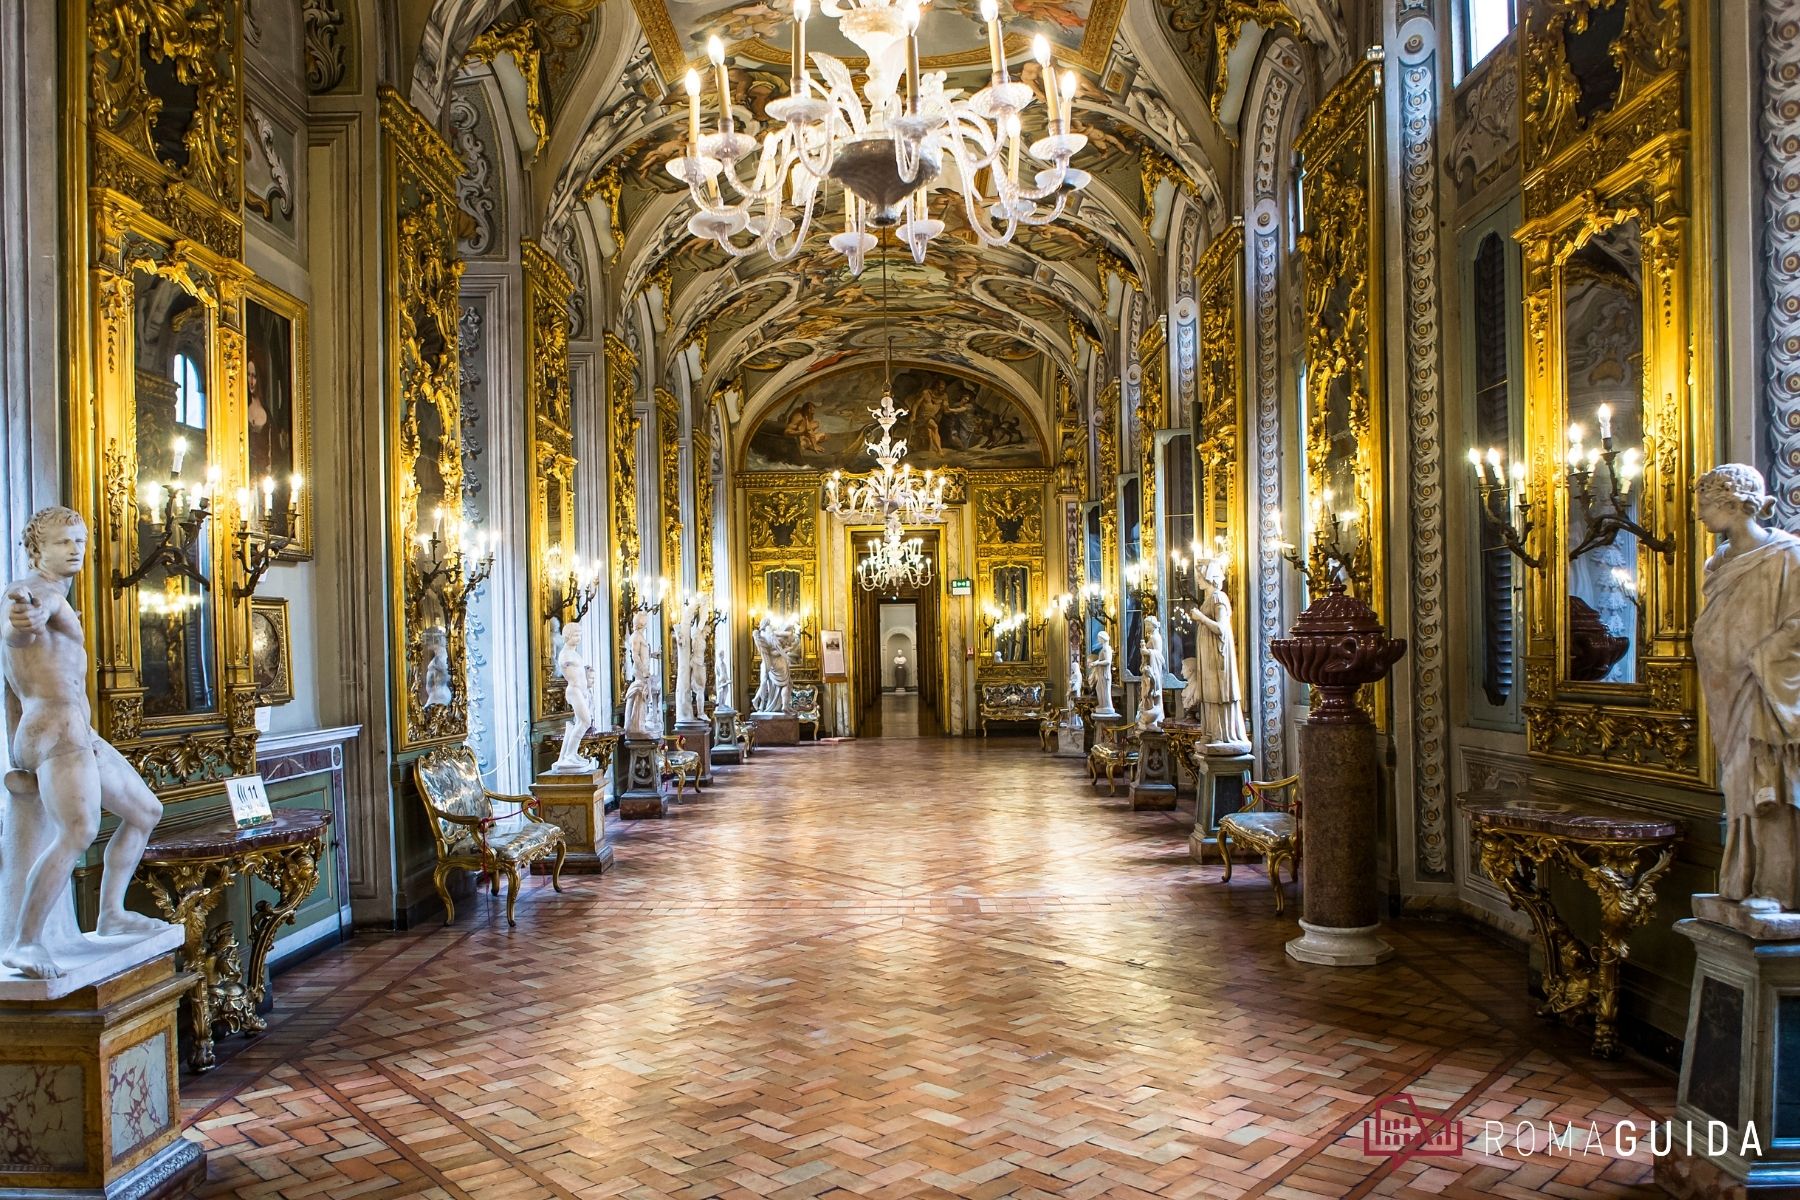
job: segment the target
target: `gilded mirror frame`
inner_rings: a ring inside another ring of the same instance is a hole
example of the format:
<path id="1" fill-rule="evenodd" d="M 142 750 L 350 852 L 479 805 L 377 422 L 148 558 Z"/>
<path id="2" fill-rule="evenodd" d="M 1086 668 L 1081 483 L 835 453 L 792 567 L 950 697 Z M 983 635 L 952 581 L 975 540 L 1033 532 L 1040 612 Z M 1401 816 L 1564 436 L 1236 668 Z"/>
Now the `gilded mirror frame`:
<path id="1" fill-rule="evenodd" d="M 766 576 L 770 570 L 793 570 L 800 573 L 800 606 L 806 622 L 817 622 L 821 612 L 819 586 L 822 476 L 815 472 L 739 473 L 737 480 L 741 495 L 746 550 L 740 594 L 746 597 L 745 653 L 738 659 L 755 669 L 761 661 L 747 635 L 765 610 Z M 819 667 L 817 638 L 802 638 L 801 655 L 794 665 L 797 682 L 816 680 Z"/>
<path id="2" fill-rule="evenodd" d="M 463 505 L 460 370 L 455 340 L 463 264 L 457 250 L 455 185 L 464 168 L 442 136 L 391 87 L 379 90 L 379 115 L 384 138 L 386 385 L 392 398 L 387 433 L 390 447 L 389 524 L 392 684 L 396 745 L 402 754 L 462 741 L 468 730 L 466 619 L 468 580 L 462 537 Z M 434 413 L 440 434 L 435 469 L 442 486 L 441 575 L 431 580 L 421 561 L 420 463 L 423 413 Z M 424 634 L 441 627 L 448 703 L 426 703 L 414 691 L 426 685 L 438 648 L 427 645 Z M 438 327 L 435 357 L 418 322 L 422 313 Z M 441 618 L 441 626 L 428 620 L 433 607 Z"/>
<path id="3" fill-rule="evenodd" d="M 976 656 L 977 681 L 1046 683 L 1049 666 L 1047 639 L 1040 628 L 1049 593 L 1046 546 L 1046 513 L 1052 511 L 1046 496 L 1054 475 L 1050 470 L 1035 468 L 968 472 L 967 483 L 975 536 L 976 613 L 985 613 L 990 606 L 1000 607 L 994 583 L 999 570 L 1024 568 L 1028 575 L 1028 589 L 1024 608 L 1026 653 L 1024 660 L 995 662 L 990 647 Z"/>
<path id="4" fill-rule="evenodd" d="M 532 420 L 530 458 L 533 468 L 528 515 L 527 593 L 530 599 L 529 651 L 532 664 L 532 718 L 534 725 L 553 723 L 567 715 L 566 682 L 556 672 L 555 658 L 561 643 L 550 622 L 566 623 L 571 608 L 566 579 L 550 579 L 550 567 L 560 560 L 566 569 L 575 545 L 575 457 L 572 421 L 572 396 L 568 349 L 570 331 L 569 310 L 574 281 L 537 241 L 521 240 L 524 318 L 529 361 L 526 379 L 527 408 Z M 549 516 L 559 513 L 560 538 Z"/>
<path id="5" fill-rule="evenodd" d="M 216 502 L 201 534 L 208 554 L 211 619 L 202 632 L 218 678 L 215 700 L 205 711 L 146 717 L 138 589 L 112 585 L 138 567 L 139 469 L 136 420 L 136 274 L 140 271 L 177 285 L 208 313 L 206 443 L 199 460 L 220 470 L 218 494 L 229 498 L 246 479 L 247 451 L 242 429 L 244 367 L 242 233 L 240 5 L 234 0 L 167 14 L 151 0 L 74 0 L 63 20 L 64 77 L 75 99 L 63 106 L 67 260 L 78 265 L 65 292 L 70 345 L 68 411 L 71 503 L 90 526 L 89 565 L 72 596 L 90 629 L 90 668 L 99 730 L 165 800 L 214 791 L 222 778 L 255 771 L 255 695 L 250 663 L 250 605 L 228 540 L 235 506 Z M 180 130 L 159 130 L 155 122 L 163 100 L 145 72 L 148 50 L 193 90 L 194 104 Z M 158 140 L 178 136 L 179 154 Z"/>
<path id="6" fill-rule="evenodd" d="M 1553 11 L 1533 11 L 1525 24 L 1524 221 L 1516 235 L 1523 248 L 1526 327 L 1526 435 L 1532 508 L 1542 515 L 1529 547 L 1543 565 L 1528 571 L 1524 710 L 1529 753 L 1539 758 L 1690 787 L 1710 787 L 1716 766 L 1700 715 L 1691 640 L 1703 551 L 1691 513 L 1690 482 L 1712 464 L 1711 359 L 1699 338 L 1711 302 L 1704 189 L 1690 186 L 1701 153 L 1690 131 L 1706 118 L 1687 109 L 1687 66 L 1692 48 L 1703 43 L 1707 17 L 1677 0 L 1658 6 L 1630 6 L 1606 54 L 1623 67 L 1609 102 L 1582 115 L 1579 88 L 1565 55 L 1572 18 L 1596 7 L 1595 0 L 1576 0 Z M 1572 646 L 1568 612 L 1570 491 L 1564 467 L 1568 404 L 1564 309 L 1568 260 L 1592 239 L 1635 222 L 1640 243 L 1643 464 L 1638 521 L 1669 546 L 1665 554 L 1639 541 L 1637 584 L 1642 610 L 1635 682 L 1575 681 L 1568 668 Z"/>

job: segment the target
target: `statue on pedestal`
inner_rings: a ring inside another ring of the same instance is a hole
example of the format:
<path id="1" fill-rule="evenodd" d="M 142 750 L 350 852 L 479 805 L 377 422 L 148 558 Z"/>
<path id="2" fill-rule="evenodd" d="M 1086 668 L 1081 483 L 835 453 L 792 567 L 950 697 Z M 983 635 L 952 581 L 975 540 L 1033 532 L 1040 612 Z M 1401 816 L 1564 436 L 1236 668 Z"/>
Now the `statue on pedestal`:
<path id="1" fill-rule="evenodd" d="M 693 645 L 690 634 L 693 616 L 697 608 L 696 602 L 690 599 L 683 604 L 671 626 L 671 635 L 676 656 L 675 694 L 675 719 L 678 724 L 695 721 L 693 703 Z"/>
<path id="2" fill-rule="evenodd" d="M 628 683 L 624 703 L 624 733 L 627 738 L 643 740 L 659 738 L 662 734 L 661 689 L 658 656 L 650 645 L 647 613 L 641 610 L 634 613 L 626 647 Z"/>
<path id="3" fill-rule="evenodd" d="M 421 683 L 421 707 L 448 706 L 454 702 L 449 669 L 448 632 L 442 625 L 425 627 L 420 633 L 421 653 L 423 664 Z"/>
<path id="4" fill-rule="evenodd" d="M 792 655 L 798 643 L 794 631 L 765 617 L 758 627 L 755 639 L 762 658 L 765 681 L 754 702 L 754 712 L 765 714 L 786 714 L 791 696 Z"/>
<path id="5" fill-rule="evenodd" d="M 1695 484 L 1696 510 L 1702 525 L 1722 542 L 1705 566 L 1704 604 L 1693 628 L 1694 653 L 1720 769 L 1720 788 L 1724 795 L 1725 837 L 1718 895 L 1725 901 L 1740 902 L 1747 915 L 1800 914 L 1800 539 L 1761 524 L 1774 506 L 1758 470 L 1744 464 L 1726 464 L 1702 476 Z M 1696 897 L 1695 914 L 1712 919 L 1713 914 Z M 1797 927 L 1787 935 L 1800 935 L 1800 917 L 1778 923 Z"/>
<path id="6" fill-rule="evenodd" d="M 1163 682 L 1166 666 L 1166 652 L 1158 618 L 1152 613 L 1144 617 L 1140 656 L 1141 660 L 1141 691 L 1136 722 L 1141 731 L 1161 728 L 1164 717 Z"/>
<path id="7" fill-rule="evenodd" d="M 34 980 L 64 975 L 62 961 L 92 944 L 77 928 L 70 894 L 72 869 L 98 833 L 103 808 L 120 820 L 105 850 L 95 939 L 137 939 L 167 931 L 169 924 L 124 909 L 124 896 L 163 806 L 130 764 L 92 728 L 87 689 L 88 659 L 79 618 L 66 596 L 84 563 L 89 533 L 80 514 L 58 505 L 38 510 L 27 524 L 23 541 L 33 569 L 6 589 L 0 637 L 0 670 L 3 674 L 5 722 L 13 767 L 4 780 L 11 798 L 0 833 L 0 964 Z"/>
<path id="8" fill-rule="evenodd" d="M 590 772 L 596 769 L 596 762 L 579 753 L 581 742 L 593 728 L 593 699 L 594 673 L 581 654 L 582 630 L 580 625 L 565 626 L 562 648 L 556 662 L 557 670 L 565 682 L 565 695 L 572 717 L 566 724 L 560 754 L 550 770 L 560 772 Z"/>
<path id="9" fill-rule="evenodd" d="M 696 598 L 687 625 L 686 634 L 690 656 L 689 702 L 693 720 L 704 722 L 707 718 L 708 679 L 707 670 L 706 642 L 709 617 L 703 604 Z"/>
<path id="10" fill-rule="evenodd" d="M 1098 631 L 1097 645 L 1089 663 L 1089 676 L 1097 701 L 1094 713 L 1095 717 L 1115 717 L 1119 715 L 1114 706 L 1113 691 L 1113 673 L 1114 653 L 1109 632 L 1103 628 Z"/>
<path id="11" fill-rule="evenodd" d="M 1246 754 L 1252 747 L 1242 709 L 1242 695 L 1229 598 L 1224 587 L 1224 565 L 1212 559 L 1205 564 L 1200 575 L 1206 592 L 1194 613 L 1196 642 L 1194 664 L 1183 699 L 1184 709 L 1193 703 L 1192 713 L 1206 730 L 1208 753 L 1226 755 Z"/>

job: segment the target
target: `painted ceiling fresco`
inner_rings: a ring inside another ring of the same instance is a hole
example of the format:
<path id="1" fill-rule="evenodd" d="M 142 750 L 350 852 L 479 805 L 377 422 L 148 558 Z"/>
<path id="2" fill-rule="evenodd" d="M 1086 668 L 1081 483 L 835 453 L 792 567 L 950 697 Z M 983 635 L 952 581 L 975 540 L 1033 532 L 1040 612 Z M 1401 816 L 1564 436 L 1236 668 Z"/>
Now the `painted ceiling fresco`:
<path id="1" fill-rule="evenodd" d="M 968 468 L 1043 466 L 1044 456 L 1030 416 L 1015 400 L 983 382 L 960 375 L 915 365 L 896 366 L 892 380 L 895 405 L 908 411 L 893 431 L 908 441 L 907 463 L 917 470 L 956 466 Z M 865 472 L 873 465 L 865 444 L 880 433 L 868 411 L 880 402 L 885 370 L 875 363 L 837 371 L 807 382 L 773 405 L 757 422 L 747 444 L 743 468 L 750 471 L 805 469 Z"/>

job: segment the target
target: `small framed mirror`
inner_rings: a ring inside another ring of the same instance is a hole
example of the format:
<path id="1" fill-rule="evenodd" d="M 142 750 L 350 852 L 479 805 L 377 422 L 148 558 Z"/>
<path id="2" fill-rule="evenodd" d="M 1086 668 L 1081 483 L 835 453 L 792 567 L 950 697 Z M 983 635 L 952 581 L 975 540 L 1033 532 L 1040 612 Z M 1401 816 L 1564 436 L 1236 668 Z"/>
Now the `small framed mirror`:
<path id="1" fill-rule="evenodd" d="M 991 600 L 995 607 L 1009 618 L 1023 613 L 1024 621 L 1011 621 L 1007 630 L 994 638 L 994 661 L 998 663 L 1024 663 L 1031 660 L 1030 625 L 1035 616 L 1031 602 L 1031 572 L 1028 566 L 1019 563 L 994 567 L 990 577 Z"/>

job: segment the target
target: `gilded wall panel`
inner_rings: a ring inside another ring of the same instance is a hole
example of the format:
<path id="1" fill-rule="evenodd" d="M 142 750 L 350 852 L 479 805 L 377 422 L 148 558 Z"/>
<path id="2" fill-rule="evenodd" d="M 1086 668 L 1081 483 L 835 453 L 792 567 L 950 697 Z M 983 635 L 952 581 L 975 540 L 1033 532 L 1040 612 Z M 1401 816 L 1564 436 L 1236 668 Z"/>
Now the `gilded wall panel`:
<path id="1" fill-rule="evenodd" d="M 990 631 L 977 657 L 977 678 L 984 683 L 1010 681 L 1047 682 L 1048 666 L 1045 609 L 1051 591 L 1047 571 L 1045 516 L 1051 473 L 1043 470 L 970 472 L 967 485 L 975 529 L 975 585 L 977 613 L 992 622 L 996 617 L 1024 618 L 1009 635 L 996 636 Z"/>
<path id="2" fill-rule="evenodd" d="M 566 685 L 554 666 L 564 626 L 579 619 L 582 581 L 575 570 L 575 456 L 572 424 L 570 371 L 568 358 L 570 277 L 548 252 L 533 240 L 520 243 L 528 356 L 527 405 L 532 421 L 530 454 L 532 459 L 528 569 L 533 673 L 533 722 L 559 720 L 567 712 Z"/>

